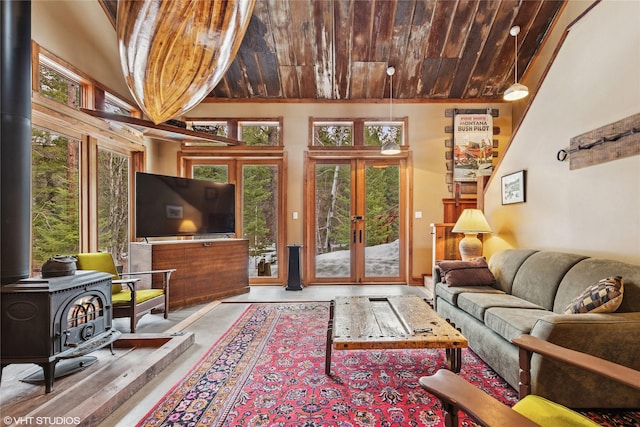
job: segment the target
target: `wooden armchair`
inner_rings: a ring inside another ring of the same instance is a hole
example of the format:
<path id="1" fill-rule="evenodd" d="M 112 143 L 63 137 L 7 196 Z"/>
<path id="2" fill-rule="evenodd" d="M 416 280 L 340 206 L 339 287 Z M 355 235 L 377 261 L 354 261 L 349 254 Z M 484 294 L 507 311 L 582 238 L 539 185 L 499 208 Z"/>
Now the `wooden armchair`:
<path id="1" fill-rule="evenodd" d="M 449 427 L 458 426 L 458 410 L 465 412 L 482 426 L 517 426 L 521 427 L 534 426 L 599 426 L 575 411 L 530 393 L 530 363 L 532 354 L 537 353 L 543 356 L 567 363 L 612 379 L 636 389 L 640 391 L 640 371 L 587 354 L 565 348 L 528 335 L 523 335 L 511 341 L 520 348 L 520 401 L 511 408 L 490 396 L 450 371 L 442 369 L 431 376 L 421 377 L 419 381 L 422 388 L 435 395 L 443 404 L 445 411 L 445 426 Z"/>
<path id="2" fill-rule="evenodd" d="M 150 313 L 152 309 L 163 310 L 164 318 L 168 318 L 169 302 L 169 283 L 171 274 L 176 269 L 159 270 L 125 273 L 119 274 L 111 254 L 105 252 L 77 254 L 77 268 L 81 270 L 95 270 L 112 274 L 112 308 L 113 318 L 130 318 L 130 332 L 134 333 L 138 322 L 143 315 Z M 163 274 L 163 289 L 138 289 L 137 284 L 141 278 L 133 276 L 148 275 L 153 274 Z"/>

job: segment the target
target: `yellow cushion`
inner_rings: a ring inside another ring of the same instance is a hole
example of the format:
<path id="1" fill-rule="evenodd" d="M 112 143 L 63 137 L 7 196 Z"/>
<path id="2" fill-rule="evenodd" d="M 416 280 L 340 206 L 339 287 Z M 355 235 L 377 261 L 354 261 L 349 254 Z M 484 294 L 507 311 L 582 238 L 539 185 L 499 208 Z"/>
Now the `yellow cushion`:
<path id="1" fill-rule="evenodd" d="M 600 425 L 592 421 L 580 414 L 563 406 L 536 395 L 528 395 L 513 406 L 514 410 L 534 422 L 542 426 L 559 427 L 557 426 L 570 427 L 574 426 L 593 427 L 599 427 Z"/>
<path id="2" fill-rule="evenodd" d="M 82 270 L 94 270 L 111 274 L 112 276 L 112 280 L 119 280 L 119 275 L 111 254 L 107 252 L 98 252 L 96 253 L 82 253 L 76 255 L 77 261 L 77 269 Z M 115 294 L 123 290 L 122 285 L 120 284 L 112 284 L 112 294 Z"/>
<path id="3" fill-rule="evenodd" d="M 141 303 L 161 295 L 163 295 L 163 290 L 159 289 L 143 289 L 136 291 L 136 303 Z M 112 301 L 113 305 L 128 305 L 131 300 L 131 291 L 121 291 L 112 295 Z"/>

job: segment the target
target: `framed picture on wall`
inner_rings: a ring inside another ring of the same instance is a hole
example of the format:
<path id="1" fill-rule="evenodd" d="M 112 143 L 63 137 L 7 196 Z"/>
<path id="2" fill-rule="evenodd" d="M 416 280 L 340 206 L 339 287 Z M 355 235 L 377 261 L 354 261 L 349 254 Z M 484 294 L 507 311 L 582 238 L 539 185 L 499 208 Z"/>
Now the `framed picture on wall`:
<path id="1" fill-rule="evenodd" d="M 521 170 L 501 177 L 501 184 L 502 204 L 504 205 L 518 203 L 522 203 L 526 201 L 525 171 Z"/>

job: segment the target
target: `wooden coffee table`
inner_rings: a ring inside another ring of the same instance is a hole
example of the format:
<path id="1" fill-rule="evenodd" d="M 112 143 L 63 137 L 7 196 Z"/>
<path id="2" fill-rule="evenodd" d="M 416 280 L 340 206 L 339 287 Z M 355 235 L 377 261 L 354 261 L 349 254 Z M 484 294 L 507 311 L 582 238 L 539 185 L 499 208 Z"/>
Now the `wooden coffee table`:
<path id="1" fill-rule="evenodd" d="M 333 347 L 337 350 L 429 348 L 446 348 L 446 356 L 449 369 L 459 373 L 461 366 L 461 349 L 468 347 L 467 339 L 443 318 L 439 316 L 423 298 L 417 296 L 359 297 L 339 297 L 332 301 L 330 307 L 330 316 L 327 333 L 325 373 L 331 375 L 331 354 Z"/>

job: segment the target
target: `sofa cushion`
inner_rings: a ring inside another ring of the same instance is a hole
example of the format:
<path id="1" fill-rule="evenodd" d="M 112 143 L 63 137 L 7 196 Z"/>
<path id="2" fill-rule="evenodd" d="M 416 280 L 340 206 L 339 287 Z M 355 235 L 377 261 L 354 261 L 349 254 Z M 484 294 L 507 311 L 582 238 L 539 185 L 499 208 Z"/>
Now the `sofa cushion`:
<path id="1" fill-rule="evenodd" d="M 565 310 L 564 314 L 569 314 L 586 313 L 590 312 L 595 313 L 607 313 L 614 312 L 618 309 L 622 302 L 624 290 L 624 282 L 622 276 L 613 276 L 601 280 L 596 284 L 589 287 L 569 304 Z"/>
<path id="2" fill-rule="evenodd" d="M 442 283 L 437 283 L 435 287 L 435 296 L 440 298 L 455 306 L 457 305 L 457 299 L 460 294 L 465 293 L 483 293 L 504 294 L 504 292 L 489 286 L 472 286 L 450 287 Z"/>
<path id="3" fill-rule="evenodd" d="M 488 262 L 488 265 L 493 274 L 496 279 L 496 283 L 495 287 L 508 293 L 511 293 L 513 281 L 521 265 L 528 257 L 537 252 L 536 250 L 526 249 L 507 249 L 497 252 L 491 256 Z"/>
<path id="4" fill-rule="evenodd" d="M 535 323 L 542 317 L 547 315 L 554 314 L 553 312 L 546 310 L 522 308 L 493 307 L 486 310 L 485 315 L 485 325 L 509 342 L 513 339 L 523 334 L 529 334 Z"/>
<path id="5" fill-rule="evenodd" d="M 442 282 L 450 286 L 490 286 L 495 284 L 495 278 L 488 268 L 485 257 L 480 257 L 465 261 L 438 261 L 436 265 L 440 270 L 442 278 Z"/>
<path id="6" fill-rule="evenodd" d="M 619 261 L 596 258 L 588 258 L 575 265 L 564 277 L 559 287 L 554 304 L 553 311 L 557 313 L 563 313 L 568 304 L 588 286 L 603 278 L 613 276 L 620 276 L 624 278 L 624 297 L 622 302 L 616 313 L 640 312 L 640 266 Z"/>
<path id="7" fill-rule="evenodd" d="M 531 255 L 523 262 L 514 279 L 511 294 L 518 297 L 539 305 L 548 310 L 553 310 L 558 287 L 566 273 L 577 263 L 587 257 L 580 255 L 549 251 L 540 251 Z M 600 276 L 594 279 L 597 280 L 607 276 Z M 571 298 L 573 298 L 579 293 L 575 293 Z"/>
<path id="8" fill-rule="evenodd" d="M 457 303 L 458 307 L 479 320 L 484 322 L 485 311 L 492 307 L 505 307 L 531 309 L 543 309 L 545 308 L 509 294 L 477 293 L 464 293 L 458 296 Z"/>

